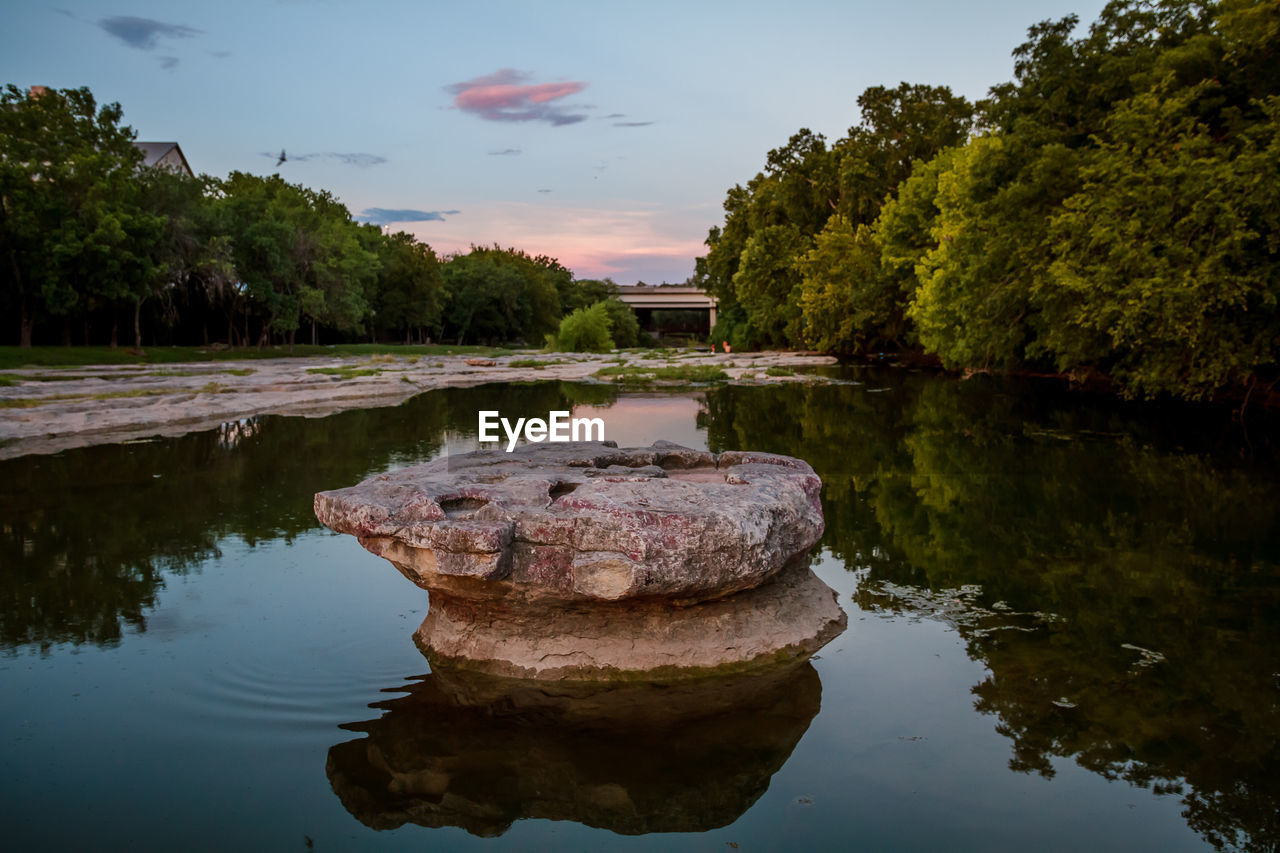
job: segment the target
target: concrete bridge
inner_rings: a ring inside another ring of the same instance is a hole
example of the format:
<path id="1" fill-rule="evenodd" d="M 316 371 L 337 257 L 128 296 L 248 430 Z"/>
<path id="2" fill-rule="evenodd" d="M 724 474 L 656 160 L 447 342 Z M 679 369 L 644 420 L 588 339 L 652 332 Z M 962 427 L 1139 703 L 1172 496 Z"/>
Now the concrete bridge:
<path id="1" fill-rule="evenodd" d="M 717 302 L 715 297 L 698 288 L 689 286 L 666 286 L 637 285 L 633 286 L 618 286 L 616 297 L 631 306 L 640 318 L 642 327 L 649 325 L 646 321 L 653 309 L 672 310 L 707 310 L 709 314 L 709 329 L 714 328 L 716 320 Z"/>

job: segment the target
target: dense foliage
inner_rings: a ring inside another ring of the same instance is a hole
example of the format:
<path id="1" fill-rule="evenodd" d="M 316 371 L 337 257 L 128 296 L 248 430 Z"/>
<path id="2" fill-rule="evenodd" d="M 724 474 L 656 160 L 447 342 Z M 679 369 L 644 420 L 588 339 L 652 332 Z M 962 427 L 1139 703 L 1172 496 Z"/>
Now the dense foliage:
<path id="1" fill-rule="evenodd" d="M 116 344 L 122 320 L 131 330 L 135 347 L 147 343 L 254 345 L 294 342 L 300 329 L 312 342 L 378 341 L 535 344 L 557 329 L 563 314 L 606 300 L 615 287 L 611 281 L 575 281 L 571 272 L 554 259 L 493 245 L 444 258 L 406 232 L 394 233 L 353 221 L 347 209 L 330 194 L 270 177 L 234 172 L 223 179 L 188 177 L 163 168 L 145 169 L 118 104 L 99 107 L 88 89 L 24 91 L 9 85 L 0 95 L 0 313 L 14 320 L 0 332 L 0 340 L 28 346 L 38 340 Z M 636 328 L 617 312 L 631 310 L 618 302 L 607 309 L 620 330 Z"/>
<path id="2" fill-rule="evenodd" d="M 935 355 L 950 369 L 1046 369 L 1074 375 L 1109 374 L 1130 394 L 1197 397 L 1274 382 L 1280 373 L 1280 98 L 1280 3 L 1275 0 L 1115 0 L 1082 32 L 1074 16 L 1031 26 L 1027 42 L 1015 49 L 1014 81 L 993 88 L 988 99 L 973 106 L 944 89 L 902 84 L 895 91 L 873 86 L 859 98 L 863 122 L 833 146 L 805 129 L 769 155 L 764 172 L 727 193 L 725 226 L 711 230 L 698 274 L 722 302 L 721 325 L 712 336 L 740 346 L 810 346 L 848 354 L 911 346 Z"/>
<path id="3" fill-rule="evenodd" d="M 612 348 L 610 317 L 604 302 L 598 302 L 589 307 L 576 309 L 561 320 L 557 333 L 547 335 L 547 344 L 549 349 L 568 352 L 606 352 Z"/>

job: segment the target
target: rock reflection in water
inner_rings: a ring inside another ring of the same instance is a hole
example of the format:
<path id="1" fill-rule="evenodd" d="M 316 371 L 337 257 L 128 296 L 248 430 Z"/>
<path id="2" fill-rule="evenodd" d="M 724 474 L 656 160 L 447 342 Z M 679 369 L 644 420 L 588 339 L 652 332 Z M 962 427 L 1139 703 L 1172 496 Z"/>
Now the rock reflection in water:
<path id="1" fill-rule="evenodd" d="M 624 834 L 707 831 L 734 822 L 767 790 L 771 778 L 787 760 L 820 708 L 821 682 L 811 663 L 804 662 L 749 675 L 664 684 L 644 683 L 598 685 L 516 680 L 446 669 L 433 672 L 403 689 L 406 695 L 372 705 L 385 713 L 379 719 L 342 726 L 368 736 L 331 747 L 326 768 L 332 788 L 352 815 L 372 829 L 395 829 L 409 822 L 428 827 L 457 826 L 479 836 L 500 836 L 519 818 L 570 820 Z"/>
<path id="2" fill-rule="evenodd" d="M 760 586 L 720 599 L 679 607 L 661 599 L 602 604 L 562 603 L 554 608 L 462 599 L 432 590 L 429 612 L 413 638 L 433 666 L 463 667 L 503 677 L 584 680 L 705 678 L 708 673 L 742 672 L 808 658 L 845 630 L 848 620 L 832 591 L 809 568 L 806 553 Z"/>

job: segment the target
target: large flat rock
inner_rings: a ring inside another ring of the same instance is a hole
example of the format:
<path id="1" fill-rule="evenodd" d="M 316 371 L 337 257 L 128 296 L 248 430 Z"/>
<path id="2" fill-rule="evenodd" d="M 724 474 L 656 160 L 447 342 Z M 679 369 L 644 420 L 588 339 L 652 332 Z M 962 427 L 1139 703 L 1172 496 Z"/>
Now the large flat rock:
<path id="1" fill-rule="evenodd" d="M 823 529 L 819 478 L 805 461 L 779 455 L 743 452 L 707 453 L 660 441 L 649 447 L 619 449 L 606 441 L 529 445 L 509 453 L 496 450 L 457 455 L 375 477 L 351 487 L 316 494 L 315 511 L 320 521 L 334 530 L 355 535 L 368 550 L 389 560 L 415 584 L 453 599 L 523 602 L 661 599 L 680 604 L 715 598 L 758 586 L 818 541 Z"/>

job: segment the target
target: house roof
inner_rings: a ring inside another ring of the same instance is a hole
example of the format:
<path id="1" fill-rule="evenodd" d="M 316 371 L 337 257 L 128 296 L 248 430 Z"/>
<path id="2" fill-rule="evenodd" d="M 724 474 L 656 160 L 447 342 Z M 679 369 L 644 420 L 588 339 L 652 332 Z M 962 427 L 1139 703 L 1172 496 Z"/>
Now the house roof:
<path id="1" fill-rule="evenodd" d="M 143 167 L 149 168 L 154 166 L 172 151 L 176 151 L 177 156 L 187 174 L 194 177 L 194 173 L 177 142 L 141 142 L 135 141 L 134 145 L 144 153 Z"/>

